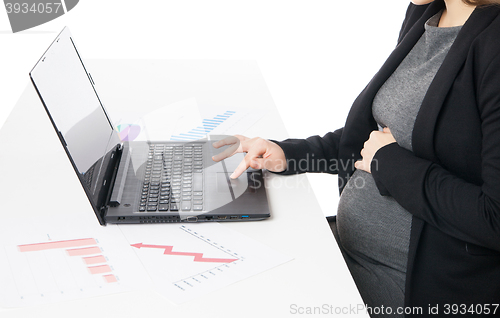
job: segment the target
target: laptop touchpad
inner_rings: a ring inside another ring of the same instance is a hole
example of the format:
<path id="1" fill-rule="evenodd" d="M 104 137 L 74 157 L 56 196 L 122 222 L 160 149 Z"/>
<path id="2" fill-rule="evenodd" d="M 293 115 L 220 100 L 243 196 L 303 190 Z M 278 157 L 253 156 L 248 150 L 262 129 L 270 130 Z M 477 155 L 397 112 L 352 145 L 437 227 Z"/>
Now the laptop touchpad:
<path id="1" fill-rule="evenodd" d="M 224 160 L 225 170 L 227 172 L 228 172 L 230 176 L 233 173 L 244 158 L 244 154 L 242 153 L 238 153 Z"/>
<path id="2" fill-rule="evenodd" d="M 229 184 L 228 179 L 230 180 L 226 174 L 227 173 L 221 172 L 217 172 L 216 175 L 216 183 L 217 193 L 231 193 Z"/>
<path id="3" fill-rule="evenodd" d="M 234 155 L 233 156 L 222 161 L 209 166 L 210 167 L 205 168 L 209 175 L 215 174 L 216 192 L 219 194 L 227 193 L 222 197 L 226 198 L 230 197 L 231 201 L 236 199 L 240 196 L 247 190 L 248 186 L 247 174 L 243 173 L 239 178 L 233 180 L 229 177 L 236 169 L 244 157 L 244 154 L 239 153 Z"/>
<path id="4" fill-rule="evenodd" d="M 223 193 L 228 192 L 231 194 L 232 200 L 236 199 L 240 196 L 247 190 L 248 186 L 247 174 L 243 173 L 239 178 L 233 179 L 229 178 L 232 172 L 228 173 L 218 172 L 217 175 L 217 193 Z"/>

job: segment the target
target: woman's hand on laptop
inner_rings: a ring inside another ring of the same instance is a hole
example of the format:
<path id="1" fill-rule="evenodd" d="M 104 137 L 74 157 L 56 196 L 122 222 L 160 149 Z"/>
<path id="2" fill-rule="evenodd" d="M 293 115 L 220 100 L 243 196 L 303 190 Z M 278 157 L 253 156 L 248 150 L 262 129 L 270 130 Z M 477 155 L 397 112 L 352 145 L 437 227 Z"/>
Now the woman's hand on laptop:
<path id="1" fill-rule="evenodd" d="M 214 161 L 218 162 L 235 154 L 238 153 L 246 152 L 247 154 L 230 177 L 233 179 L 237 178 L 246 170 L 250 167 L 257 169 L 266 169 L 275 172 L 281 172 L 287 168 L 286 158 L 282 148 L 275 143 L 268 140 L 257 137 L 252 139 L 239 135 L 235 135 L 218 141 L 213 143 L 214 148 L 219 148 L 225 146 L 230 146 L 219 154 L 212 157 Z"/>

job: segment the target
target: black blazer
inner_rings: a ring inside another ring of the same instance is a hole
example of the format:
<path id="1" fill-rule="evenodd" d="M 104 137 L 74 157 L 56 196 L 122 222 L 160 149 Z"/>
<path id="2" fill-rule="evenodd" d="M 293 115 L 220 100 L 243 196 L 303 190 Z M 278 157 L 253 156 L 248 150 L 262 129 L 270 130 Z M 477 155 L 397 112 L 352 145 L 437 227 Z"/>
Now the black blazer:
<path id="1" fill-rule="evenodd" d="M 470 308 L 471 304 L 500 304 L 500 6 L 477 7 L 463 27 L 428 90 L 416 119 L 412 136 L 413 153 L 393 143 L 382 148 L 375 154 L 371 172 L 381 194 L 391 196 L 413 215 L 406 280 L 405 306 L 422 306 L 424 315 L 428 314 L 428 307 L 439 305 L 440 314 L 446 314 L 447 304 Z M 289 164 L 286 174 L 309 172 L 338 173 L 340 192 L 354 170 L 354 162 L 361 158 L 360 152 L 371 131 L 378 129 L 372 114 L 372 103 L 376 93 L 414 46 L 423 33 L 425 21 L 444 8 L 444 0 L 437 0 L 427 5 L 419 6 L 410 4 L 400 34 L 398 45 L 381 68 L 353 104 L 344 127 L 323 137 L 315 136 L 305 139 L 290 139 L 277 143 L 283 148 Z M 463 316 L 477 316 L 476 312 L 466 311 Z M 495 313 L 500 317 L 500 307 Z"/>

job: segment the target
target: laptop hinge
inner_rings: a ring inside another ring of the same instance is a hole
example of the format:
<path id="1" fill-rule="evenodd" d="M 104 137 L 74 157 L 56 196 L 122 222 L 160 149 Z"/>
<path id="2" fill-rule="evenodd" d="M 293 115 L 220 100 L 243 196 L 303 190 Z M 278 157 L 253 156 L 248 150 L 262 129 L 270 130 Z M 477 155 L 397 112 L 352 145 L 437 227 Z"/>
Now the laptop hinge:
<path id="1" fill-rule="evenodd" d="M 105 217 L 111 196 L 112 191 L 114 187 L 115 180 L 117 173 L 122 153 L 123 146 L 120 144 L 118 144 L 113 151 L 114 152 L 111 158 L 111 161 L 105 177 L 106 197 L 103 204 L 100 209 L 101 213 L 101 218 L 105 221 Z"/>
<path id="2" fill-rule="evenodd" d="M 123 195 L 127 173 L 131 159 L 130 156 L 130 149 L 126 143 L 122 148 L 121 153 L 121 158 L 119 162 L 119 166 L 115 177 L 109 202 L 109 206 L 114 207 L 119 206 L 121 202 Z"/>

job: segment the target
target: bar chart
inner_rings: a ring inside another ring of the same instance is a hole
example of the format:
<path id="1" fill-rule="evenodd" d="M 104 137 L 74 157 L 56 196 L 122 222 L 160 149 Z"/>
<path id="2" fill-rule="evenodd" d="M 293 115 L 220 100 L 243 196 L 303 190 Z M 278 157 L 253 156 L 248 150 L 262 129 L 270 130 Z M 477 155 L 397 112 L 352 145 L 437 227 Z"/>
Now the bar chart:
<path id="1" fill-rule="evenodd" d="M 126 291 L 145 284 L 148 279 L 141 264 L 136 260 L 135 256 L 126 249 L 117 229 L 110 228 L 106 232 L 98 227 L 96 235 L 80 236 L 70 233 L 64 228 L 51 230 L 43 234 L 34 229 L 30 239 L 17 243 L 14 231 L 10 233 L 11 239 L 4 236 L 6 242 L 0 248 L 0 307 L 17 307 L 77 299 Z"/>
<path id="2" fill-rule="evenodd" d="M 245 108 L 229 105 L 199 105 L 196 98 L 188 98 L 152 110 L 143 114 L 132 113 L 128 114 L 126 113 L 114 122 L 115 126 L 120 138 L 123 142 L 130 141 L 192 141 L 203 139 L 212 139 L 208 136 L 216 136 L 233 135 L 237 134 L 244 135 L 247 130 L 253 126 L 263 117 L 266 112 L 261 110 Z"/>
<path id="3" fill-rule="evenodd" d="M 88 272 L 92 275 L 97 275 L 102 277 L 104 283 L 116 283 L 117 279 L 114 275 L 111 267 L 107 264 L 107 260 L 98 245 L 96 240 L 92 238 L 86 238 L 82 239 L 48 242 L 20 245 L 18 246 L 20 253 L 40 252 L 58 250 L 62 250 L 70 257 L 76 257 L 81 259 L 82 266 L 86 266 Z M 61 271 L 61 266 L 57 268 Z"/>
<path id="4" fill-rule="evenodd" d="M 205 137 L 212 132 L 221 125 L 223 124 L 237 112 L 228 110 L 221 114 L 217 115 L 212 118 L 208 119 L 203 119 L 201 125 L 194 128 L 184 133 L 180 133 L 175 135 L 172 135 L 170 139 L 174 141 L 189 141 L 201 139 Z"/>

